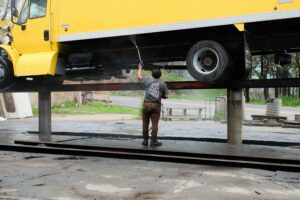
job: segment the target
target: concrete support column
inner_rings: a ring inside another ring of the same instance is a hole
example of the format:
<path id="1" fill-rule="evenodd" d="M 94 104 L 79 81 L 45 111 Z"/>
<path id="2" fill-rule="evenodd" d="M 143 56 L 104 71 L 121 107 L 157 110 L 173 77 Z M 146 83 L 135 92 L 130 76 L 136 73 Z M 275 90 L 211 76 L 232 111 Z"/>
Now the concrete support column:
<path id="1" fill-rule="evenodd" d="M 38 97 L 39 113 L 39 138 L 41 142 L 50 142 L 51 140 L 51 92 L 49 91 L 42 91 L 38 93 Z"/>
<path id="2" fill-rule="evenodd" d="M 242 144 L 242 137 L 243 133 L 242 126 L 243 111 L 242 100 L 243 100 L 242 95 L 243 97 L 242 89 L 228 89 L 227 94 L 228 92 L 227 105 L 227 140 L 229 144 Z"/>

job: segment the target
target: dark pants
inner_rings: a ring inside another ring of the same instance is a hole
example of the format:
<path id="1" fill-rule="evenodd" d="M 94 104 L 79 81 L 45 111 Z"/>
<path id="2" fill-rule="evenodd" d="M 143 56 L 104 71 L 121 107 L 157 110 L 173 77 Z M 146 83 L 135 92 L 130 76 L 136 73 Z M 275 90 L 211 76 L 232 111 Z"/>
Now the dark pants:
<path id="1" fill-rule="evenodd" d="M 155 141 L 156 140 L 157 140 L 158 125 L 160 117 L 161 107 L 161 105 L 156 103 L 145 102 L 143 106 L 143 136 L 144 140 L 148 140 L 149 136 L 148 134 L 150 119 L 152 123 L 152 126 L 151 139 Z"/>

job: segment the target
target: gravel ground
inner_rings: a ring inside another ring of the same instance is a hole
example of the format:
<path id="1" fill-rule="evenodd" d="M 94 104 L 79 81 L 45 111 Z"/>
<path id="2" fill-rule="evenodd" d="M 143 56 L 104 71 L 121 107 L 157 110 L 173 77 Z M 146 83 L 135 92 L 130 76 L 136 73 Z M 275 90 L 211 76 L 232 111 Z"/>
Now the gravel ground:
<path id="1" fill-rule="evenodd" d="M 155 162 L 98 158 L 88 158 L 69 156 L 56 156 L 50 155 L 4 152 L 0 152 L 0 199 L 19 200 L 49 199 L 58 200 L 76 200 L 85 199 L 89 200 L 116 199 L 150 199 L 154 200 L 159 199 L 191 199 L 246 200 L 250 199 L 265 200 L 291 200 L 293 199 L 298 200 L 300 196 L 300 173 L 291 173 L 279 171 L 275 172 L 260 170 L 193 165 Z"/>
<path id="2" fill-rule="evenodd" d="M 53 116 L 52 130 L 59 132 L 73 132 L 96 133 L 110 133 L 134 135 L 141 135 L 141 120 L 127 120 L 127 116 L 119 115 L 112 120 L 108 121 L 112 115 L 94 115 L 89 117 L 79 116 Z M 175 121 L 169 122 L 161 121 L 159 125 L 159 136 L 195 137 L 204 138 L 227 138 L 227 124 L 218 123 L 211 121 Z M 295 142 L 300 142 L 300 129 L 294 128 L 268 127 L 243 126 L 244 133 L 242 138 L 249 140 L 267 140 L 272 141 Z M 0 122 L 0 132 L 7 131 L 23 132 L 30 131 L 38 131 L 38 122 L 36 118 L 27 118 L 29 119 L 11 120 Z"/>
<path id="3" fill-rule="evenodd" d="M 47 199 L 60 200 L 73 200 L 86 199 L 90 200 L 115 199 L 205 199 L 231 200 L 250 199 L 265 200 L 300 199 L 300 173 L 294 173 L 277 171 L 277 172 L 250 169 L 168 163 L 132 160 L 125 160 L 85 157 L 63 156 L 7 152 L 0 152 L 0 199 L 19 200 Z M 82 117 L 71 116 L 53 117 L 53 131 L 108 133 L 141 135 L 141 120 L 126 120 L 121 117 L 113 121 L 102 120 L 103 116 L 93 116 L 84 121 Z M 170 136 L 199 137 L 208 138 L 226 138 L 226 125 L 209 121 L 195 121 L 191 122 L 160 122 L 159 135 Z M 300 142 L 300 129 L 286 129 L 275 127 L 249 127 L 245 126 L 244 131 L 244 139 Z M 28 131 L 38 130 L 37 119 L 12 120 L 0 122 L 0 138 L 1 142 L 26 139 L 31 140 L 37 140 L 37 135 L 19 134 Z M 73 137 L 54 136 L 52 140 L 72 139 Z M 135 140 L 129 141 L 123 140 L 124 143 L 140 145 L 140 141 Z M 176 144 L 169 144 L 175 149 Z M 123 141 L 119 140 L 117 145 Z M 95 142 L 97 140 L 89 140 Z"/>

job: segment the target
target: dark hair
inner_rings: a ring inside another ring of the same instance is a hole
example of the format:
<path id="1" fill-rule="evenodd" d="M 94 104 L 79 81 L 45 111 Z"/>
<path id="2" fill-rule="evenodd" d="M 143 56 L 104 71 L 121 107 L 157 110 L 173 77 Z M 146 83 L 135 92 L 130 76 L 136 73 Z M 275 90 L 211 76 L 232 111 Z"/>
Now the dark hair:
<path id="1" fill-rule="evenodd" d="M 161 70 L 159 69 L 153 69 L 152 72 L 152 77 L 156 79 L 159 79 L 161 76 Z"/>

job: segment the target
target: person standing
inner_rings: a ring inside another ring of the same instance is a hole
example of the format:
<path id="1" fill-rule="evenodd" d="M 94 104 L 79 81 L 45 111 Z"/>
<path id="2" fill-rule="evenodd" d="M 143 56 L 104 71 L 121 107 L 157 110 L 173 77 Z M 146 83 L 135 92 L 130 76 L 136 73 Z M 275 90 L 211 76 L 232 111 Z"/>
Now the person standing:
<path id="1" fill-rule="evenodd" d="M 149 132 L 149 124 L 151 119 L 152 125 L 152 130 L 151 135 L 150 146 L 160 146 L 163 144 L 158 141 L 157 137 L 158 129 L 158 125 L 160 117 L 161 109 L 161 99 L 167 99 L 169 94 L 167 86 L 164 81 L 160 80 L 161 73 L 160 69 L 152 69 L 152 78 L 143 78 L 142 73 L 142 64 L 138 64 L 138 77 L 140 84 L 141 88 L 145 90 L 145 94 L 142 113 L 143 123 L 143 140 L 142 145 L 148 146 L 149 135 L 148 130 Z"/>

